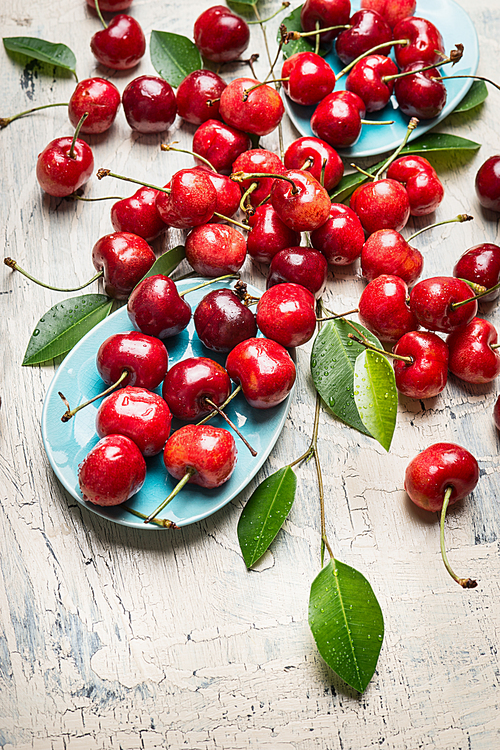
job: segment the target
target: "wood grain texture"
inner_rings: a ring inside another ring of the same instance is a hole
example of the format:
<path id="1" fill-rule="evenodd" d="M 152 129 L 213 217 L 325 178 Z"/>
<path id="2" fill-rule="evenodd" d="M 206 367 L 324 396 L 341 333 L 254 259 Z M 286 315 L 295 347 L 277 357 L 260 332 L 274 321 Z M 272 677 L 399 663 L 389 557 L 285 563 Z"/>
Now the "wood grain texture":
<path id="1" fill-rule="evenodd" d="M 313 464 L 300 467 L 296 502 L 282 532 L 255 571 L 247 573 L 238 547 L 236 529 L 240 510 L 259 481 L 305 451 L 312 431 L 314 396 L 308 369 L 310 346 L 298 352 L 299 382 L 285 430 L 262 471 L 241 496 L 213 517 L 172 534 L 140 532 L 103 521 L 78 505 L 59 485 L 46 458 L 39 429 L 43 398 L 59 362 L 22 369 L 22 356 L 37 319 L 62 296 L 38 287 L 4 267 L 0 288 L 0 332 L 3 349 L 0 425 L 0 749 L 5 750 L 248 750 L 363 750 L 367 749 L 490 750 L 500 747 L 498 634 L 500 630 L 499 553 L 499 439 L 491 417 L 499 386 L 467 386 L 452 378 L 440 397 L 421 403 L 402 398 L 391 453 L 322 412 L 319 446 L 325 476 L 328 534 L 338 558 L 362 571 L 372 583 L 385 617 L 386 635 L 376 674 L 363 697 L 346 687 L 324 664 L 316 651 L 307 623 L 308 588 L 320 568 L 319 508 Z M 64 106 L 22 119 L 1 131 L 2 231 L 4 252 L 40 278 L 67 287 L 92 276 L 91 249 L 98 238 L 110 232 L 109 203 L 73 203 L 43 196 L 33 171 L 38 153 L 51 139 L 71 132 Z M 468 225 L 442 227 L 419 237 L 427 277 L 448 272 L 464 249 L 484 241 L 499 243 L 497 214 L 481 210 L 472 188 L 476 171 L 488 156 L 498 152 L 499 93 L 491 88 L 489 99 L 475 112 L 452 116 L 438 129 L 482 142 L 481 150 L 462 159 L 433 158 L 447 190 L 436 221 L 465 211 L 476 216 Z M 478 589 L 462 592 L 448 577 L 440 558 L 437 520 L 411 506 L 401 486 L 408 459 L 431 443 L 446 439 L 466 445 L 479 459 L 482 477 L 471 499 L 449 513 L 446 532 L 449 555 L 458 572 L 478 577 Z M 47 0 L 3 0 L 0 9 L 2 36 L 29 35 L 67 43 L 76 52 L 78 77 L 108 74 L 121 91 L 134 76 L 154 72 L 147 55 L 132 73 L 112 73 L 95 65 L 88 42 L 100 25 L 82 0 L 68 0 L 63 8 Z M 195 127 L 176 122 L 164 137 L 132 135 L 121 110 L 109 134 L 88 138 L 98 166 L 164 185 L 175 170 L 192 163 L 186 155 L 159 152 L 162 139 L 189 146 Z M 67 101 L 75 85 L 71 75 L 57 77 L 2 50 L 2 116 L 47 102 Z M 195 19 L 211 0 L 135 1 L 132 10 L 148 35 L 154 28 L 189 35 Z M 500 80 L 500 7 L 491 0 L 460 0 L 477 25 L 481 52 L 479 73 Z M 339 311 L 356 307 L 362 285 L 353 268 L 331 274 L 326 305 Z M 128 185 L 92 179 L 86 195 L 131 195 Z M 266 268 L 245 262 L 244 278 L 264 290 Z M 267 65 L 259 28 L 253 26 L 251 50 L 260 52 L 257 73 L 266 76 Z M 158 253 L 182 240 L 182 232 L 172 232 L 154 244 Z M 482 308 L 498 327 L 500 320 L 496 305 Z M 277 8 L 276 0 L 258 4 L 264 17 Z M 427 218 L 410 222 L 406 235 L 430 222 Z M 285 144 L 297 135 L 290 124 L 284 123 Z M 264 146 L 277 149 L 277 135 L 263 138 Z M 269 39 L 273 40 L 279 18 L 269 23 Z M 241 69 L 229 65 L 227 77 L 236 77 Z"/>

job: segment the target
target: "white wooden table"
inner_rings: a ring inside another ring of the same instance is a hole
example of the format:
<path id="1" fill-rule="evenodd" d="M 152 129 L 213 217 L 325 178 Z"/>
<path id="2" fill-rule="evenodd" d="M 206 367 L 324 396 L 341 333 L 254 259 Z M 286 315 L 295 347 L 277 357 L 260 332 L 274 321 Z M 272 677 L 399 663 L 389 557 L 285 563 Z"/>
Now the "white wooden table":
<path id="1" fill-rule="evenodd" d="M 263 470 L 242 495 L 213 517 L 174 533 L 138 532 L 100 519 L 76 503 L 57 482 L 42 447 L 40 420 L 44 396 L 59 362 L 21 368 L 23 354 L 36 321 L 63 296 L 40 288 L 4 267 L 0 288 L 2 354 L 0 464 L 0 749 L 5 750 L 150 750 L 163 748 L 197 750 L 362 750 L 375 747 L 389 749 L 492 750 L 500 747 L 498 632 L 500 628 L 498 436 L 491 415 L 499 386 L 469 387 L 452 377 L 442 395 L 425 403 L 401 398 L 394 440 L 389 455 L 375 442 L 322 413 L 319 446 L 325 476 L 328 534 L 337 557 L 367 575 L 384 612 L 386 633 L 376 673 L 363 697 L 347 687 L 321 662 L 307 624 L 308 588 L 320 568 L 319 508 L 313 463 L 300 468 L 296 503 L 278 538 L 255 571 L 247 572 L 237 544 L 236 527 L 241 509 L 259 480 L 301 454 L 310 442 L 315 397 L 308 368 L 310 346 L 298 351 L 298 385 L 285 429 Z M 92 275 L 91 249 L 97 238 L 110 232 L 109 203 L 68 203 L 42 195 L 35 178 L 36 155 L 52 138 L 71 133 L 65 107 L 20 120 L 1 132 L 3 251 L 41 278 L 62 286 L 76 285 Z M 481 210 L 472 187 L 478 166 L 499 150 L 500 93 L 492 88 L 488 100 L 476 112 L 452 117 L 437 129 L 481 141 L 483 148 L 464 159 L 442 158 L 436 162 L 447 192 L 435 220 L 469 211 L 476 219 L 464 226 L 443 227 L 421 236 L 426 276 L 449 273 L 457 257 L 467 248 L 483 241 L 498 242 L 498 215 Z M 478 589 L 463 591 L 451 581 L 440 560 L 438 520 L 412 507 L 403 490 L 403 471 L 411 458 L 429 444 L 446 439 L 467 446 L 480 461 L 481 479 L 472 497 L 447 518 L 447 546 L 455 569 L 478 578 Z M 95 65 L 88 42 L 100 25 L 82 0 L 69 0 L 63 5 L 45 0 L 1 0 L 2 36 L 29 35 L 67 43 L 77 53 L 79 78 L 111 73 Z M 180 167 L 192 165 L 190 156 L 160 153 L 161 136 L 134 136 L 121 110 L 110 133 L 89 138 L 97 165 L 162 184 Z M 36 64 L 21 65 L 2 50 L 2 116 L 50 101 L 67 101 L 75 85 L 73 78 L 42 75 Z M 191 36 L 194 20 L 212 1 L 135 0 L 131 10 L 148 35 L 154 27 Z M 459 0 L 473 18 L 480 38 L 480 73 L 500 80 L 500 6 L 493 0 Z M 362 286 L 354 268 L 331 275 L 326 298 L 338 310 L 355 308 Z M 121 91 L 134 76 L 154 72 L 148 52 L 135 71 L 110 75 Z M 189 146 L 195 128 L 177 120 L 167 137 Z M 266 75 L 267 67 L 259 27 L 253 26 L 250 50 L 260 52 L 257 75 Z M 131 194 L 129 190 L 93 179 L 88 195 Z M 244 277 L 264 290 L 266 269 L 245 262 Z M 154 245 L 158 253 L 182 239 L 181 232 L 172 231 Z M 260 0 L 263 18 L 279 4 Z M 493 322 L 500 323 L 497 307 L 482 308 Z M 267 147 L 278 147 L 275 133 L 262 141 Z M 285 144 L 297 135 L 285 122 Z M 406 233 L 427 223 L 427 219 L 409 223 Z M 273 40 L 279 19 L 269 23 L 269 37 Z M 241 71 L 230 66 L 229 77 Z"/>

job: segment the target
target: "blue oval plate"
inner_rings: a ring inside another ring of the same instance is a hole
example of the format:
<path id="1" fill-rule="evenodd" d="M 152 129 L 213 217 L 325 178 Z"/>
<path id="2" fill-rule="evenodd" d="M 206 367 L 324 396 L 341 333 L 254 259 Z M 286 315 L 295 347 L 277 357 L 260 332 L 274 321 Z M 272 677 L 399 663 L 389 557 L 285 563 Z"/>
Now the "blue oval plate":
<path id="1" fill-rule="evenodd" d="M 146 524 L 119 506 L 107 508 L 94 505 L 83 500 L 78 484 L 77 473 L 79 465 L 98 440 L 95 430 L 95 418 L 100 401 L 90 405 L 78 413 L 67 423 L 60 422 L 65 407 L 57 392 L 62 392 L 73 407 L 95 396 L 103 390 L 104 385 L 97 371 L 95 361 L 98 347 L 109 335 L 134 329 L 129 319 L 126 307 L 122 307 L 90 331 L 68 354 L 55 374 L 45 398 L 41 424 L 44 446 L 50 463 L 57 477 L 68 492 L 84 507 L 102 517 L 123 525 L 143 529 L 163 529 L 155 524 Z M 223 507 L 242 491 L 262 466 L 280 435 L 289 410 L 291 395 L 278 406 L 267 410 L 252 409 L 240 393 L 226 408 L 227 413 L 257 452 L 255 459 L 236 435 L 238 454 L 236 468 L 228 481 L 218 489 L 207 490 L 188 483 L 159 516 L 168 518 L 180 527 L 191 524 L 209 516 Z M 147 459 L 147 473 L 146 480 L 140 492 L 127 501 L 128 506 L 146 515 L 152 512 L 169 493 L 177 482 L 166 473 L 161 452 L 157 457 Z M 192 356 L 207 356 L 225 364 L 225 356 L 216 354 L 205 348 L 198 338 L 192 320 L 186 330 L 166 341 L 169 357 L 169 367 L 184 358 Z M 227 284 L 219 282 L 190 293 L 186 298 L 194 309 L 199 301 L 212 289 L 227 288 Z M 177 282 L 179 292 L 194 286 L 204 279 L 190 279 Z M 217 426 L 225 426 L 224 419 L 217 417 L 210 422 Z M 261 291 L 248 285 L 250 294 L 260 297 Z M 156 391 L 161 394 L 161 387 Z"/>
<path id="2" fill-rule="evenodd" d="M 476 32 L 468 13 L 453 0 L 418 0 L 416 15 L 428 19 L 437 26 L 443 37 L 445 50 L 447 54 L 459 43 L 464 44 L 464 56 L 454 67 L 448 64 L 442 68 L 444 75 L 474 75 L 479 64 L 479 46 Z M 351 148 L 338 151 L 342 156 L 360 158 L 384 153 L 395 149 L 402 141 L 407 130 L 409 119 L 398 110 L 396 101 L 393 96 L 388 105 L 381 111 L 367 114 L 366 119 L 377 120 L 394 120 L 394 124 L 377 126 L 363 125 L 360 138 Z M 453 79 L 445 82 L 447 90 L 447 103 L 438 117 L 421 122 L 410 136 L 410 141 L 425 133 L 448 116 L 461 101 L 472 85 L 474 79 Z M 302 136 L 313 135 L 310 126 L 310 119 L 315 107 L 305 107 L 294 103 L 283 92 L 283 97 L 286 109 L 293 123 Z M 343 66 L 333 50 L 324 57 L 335 72 L 339 73 Z M 339 80 L 336 90 L 344 90 L 346 75 Z M 359 3 L 353 3 L 353 12 L 359 8 Z"/>

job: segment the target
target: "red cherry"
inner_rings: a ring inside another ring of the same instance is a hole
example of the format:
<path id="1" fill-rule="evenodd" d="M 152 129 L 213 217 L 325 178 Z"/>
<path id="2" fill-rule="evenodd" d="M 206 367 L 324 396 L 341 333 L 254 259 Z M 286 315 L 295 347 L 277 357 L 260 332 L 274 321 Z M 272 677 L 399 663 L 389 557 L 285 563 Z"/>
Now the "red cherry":
<path id="1" fill-rule="evenodd" d="M 179 294 L 174 282 L 168 277 L 160 274 L 148 277 L 139 283 L 135 288 L 129 298 L 127 306 L 128 315 L 134 326 L 143 333 L 163 339 L 177 334 L 187 326 L 191 317 L 191 307 Z"/>
<path id="2" fill-rule="evenodd" d="M 467 304 L 454 308 L 454 303 L 461 302 L 472 298 L 472 292 L 467 283 L 453 277 L 432 277 L 418 282 L 413 288 L 410 295 L 410 308 L 422 326 L 430 330 L 450 333 L 468 324 L 477 313 L 477 301 L 473 300 Z"/>
<path id="3" fill-rule="evenodd" d="M 398 68 L 390 58 L 380 54 L 372 54 L 361 60 L 352 68 L 347 77 L 345 85 L 346 90 L 356 94 L 363 100 L 367 112 L 377 111 L 384 108 L 388 103 L 394 87 L 393 80 L 385 81 L 384 77 L 398 74 Z"/>
<path id="4" fill-rule="evenodd" d="M 195 271 L 202 276 L 213 278 L 223 275 L 237 272 L 243 264 L 246 256 L 246 241 L 242 234 L 232 227 L 226 225 L 209 223 L 194 228 L 186 238 L 186 258 Z"/>
<path id="5" fill-rule="evenodd" d="M 99 0 L 99 7 L 101 11 L 110 12 L 116 12 L 124 10 L 128 8 L 132 4 L 133 0 Z M 92 8 L 95 9 L 95 0 L 86 0 L 87 4 Z"/>
<path id="6" fill-rule="evenodd" d="M 104 132 L 110 128 L 116 116 L 120 103 L 120 93 L 114 84 L 102 78 L 95 77 L 79 81 L 70 99 L 68 106 L 68 114 L 71 124 L 76 127 L 84 113 L 89 113 L 81 127 L 80 132 L 88 134 L 96 134 Z"/>
<path id="7" fill-rule="evenodd" d="M 225 217 L 231 217 L 238 211 L 241 195 L 239 186 L 227 176 L 215 172 L 204 166 L 193 168 L 203 170 L 212 183 L 216 191 L 216 212 Z M 220 220 L 215 216 L 212 219 L 213 222 Z"/>
<path id="8" fill-rule="evenodd" d="M 286 59 L 283 65 L 281 76 L 284 80 L 283 87 L 292 101 L 305 106 L 316 104 L 333 91 L 335 84 L 335 73 L 325 60 L 319 55 L 311 51 L 305 51 L 293 55 Z"/>
<path id="9" fill-rule="evenodd" d="M 342 161 L 335 150 L 328 144 L 320 139 L 310 136 L 306 136 L 293 141 L 285 151 L 284 162 L 286 169 L 304 169 L 309 172 L 320 182 L 323 173 L 323 184 L 326 190 L 330 191 L 339 183 L 343 175 L 344 169 Z"/>
<path id="10" fill-rule="evenodd" d="M 133 441 L 122 435 L 109 435 L 98 442 L 78 467 L 78 481 L 84 500 L 103 506 L 113 506 L 124 502 L 141 489 L 146 477 L 146 464 L 144 458 Z"/>
<path id="11" fill-rule="evenodd" d="M 168 368 L 168 354 L 164 344 L 160 339 L 146 335 L 136 331 L 131 331 L 110 335 L 99 347 L 96 360 L 96 366 L 100 376 L 107 385 L 111 385 L 117 382 L 125 369 L 128 374 L 122 382 L 123 386 L 128 385 L 140 387 L 150 390 L 157 388 L 163 380 Z"/>
<path id="12" fill-rule="evenodd" d="M 244 19 L 238 16 L 225 6 L 219 5 L 210 8 L 203 12 L 197 19 L 194 26 L 194 42 L 204 57 L 213 62 L 221 63 L 236 60 L 248 46 L 250 38 L 250 31 L 248 25 Z"/>
<path id="13" fill-rule="evenodd" d="M 206 357 L 190 357 L 175 364 L 168 372 L 162 385 L 162 395 L 169 407 L 174 417 L 185 420 L 195 420 L 208 414 L 213 408 L 208 399 L 220 407 L 231 393 L 231 381 L 226 371 L 220 364 Z"/>
<path id="14" fill-rule="evenodd" d="M 273 258 L 270 265 L 266 283 L 267 289 L 277 284 L 290 283 L 301 285 L 310 291 L 317 299 L 321 297 L 325 291 L 327 282 L 328 266 L 326 259 L 319 251 L 308 247 L 296 246 L 280 250 Z"/>
<path id="15" fill-rule="evenodd" d="M 480 203 L 485 208 L 495 211 L 500 211 L 500 155 L 495 155 L 488 158 L 480 168 L 477 173 L 475 180 L 475 190 Z"/>
<path id="16" fill-rule="evenodd" d="M 300 170 L 289 170 L 284 173 L 294 184 L 281 179 L 275 180 L 271 190 L 271 203 L 284 224 L 297 232 L 311 231 L 321 226 L 328 219 L 331 202 L 328 194 L 324 187 L 308 172 Z"/>
<path id="17" fill-rule="evenodd" d="M 362 324 L 381 340 L 390 343 L 396 343 L 404 334 L 419 329 L 419 322 L 408 305 L 407 301 L 408 291 L 406 283 L 400 277 L 388 275 L 381 275 L 369 283 L 363 291 L 359 301 L 359 316 Z"/>
<path id="18" fill-rule="evenodd" d="M 311 118 L 311 129 L 316 136 L 335 148 L 347 148 L 353 145 L 359 138 L 362 125 L 361 120 L 367 112 L 364 103 L 360 97 L 350 91 L 336 91 L 324 98 L 317 106 Z"/>
<path id="19" fill-rule="evenodd" d="M 278 92 L 268 84 L 260 85 L 257 80 L 250 78 L 239 78 L 232 81 L 222 92 L 220 102 L 220 114 L 226 123 L 245 132 L 263 136 L 272 132 L 280 123 L 284 113 L 284 105 Z M 254 89 L 248 93 L 248 89 Z"/>
<path id="20" fill-rule="evenodd" d="M 82 140 L 78 138 L 74 141 L 73 156 L 70 155 L 73 142 L 73 137 L 63 137 L 51 141 L 37 157 L 36 176 L 42 190 L 50 195 L 57 197 L 64 197 L 70 195 L 87 182 L 92 174 L 94 166 L 94 160 L 91 148 Z"/>
<path id="21" fill-rule="evenodd" d="M 331 203 L 329 217 L 325 223 L 310 234 L 311 245 L 323 254 L 328 262 L 333 265 L 348 265 L 360 256 L 365 239 L 363 228 L 356 213 L 342 204 Z"/>
<path id="22" fill-rule="evenodd" d="M 286 170 L 280 158 L 274 152 L 264 149 L 250 149 L 239 155 L 232 165 L 233 174 L 239 172 L 254 173 L 285 174 Z M 269 197 L 275 178 L 271 177 L 250 178 L 239 183 L 243 194 L 254 183 L 256 183 L 256 187 L 249 197 L 251 203 L 255 208 L 262 203 Z"/>
<path id="23" fill-rule="evenodd" d="M 301 10 L 300 20 L 302 28 L 306 31 L 314 31 L 317 27 L 318 22 L 320 28 L 324 28 L 348 24 L 351 10 L 350 0 L 306 0 Z M 325 32 L 320 35 L 321 44 L 326 46 L 333 41 L 341 29 Z"/>
<path id="24" fill-rule="evenodd" d="M 495 286 L 500 280 L 500 246 L 490 243 L 482 243 L 471 248 L 464 252 L 455 265 L 453 271 L 453 276 L 484 286 L 486 290 Z M 497 289 L 492 292 L 482 297 L 482 301 L 491 301 L 497 298 L 500 294 L 500 290 Z"/>
<path id="25" fill-rule="evenodd" d="M 247 133 L 213 119 L 208 119 L 196 131 L 193 138 L 193 151 L 209 161 L 217 172 L 229 174 L 233 164 L 240 154 L 251 148 L 251 139 Z M 205 166 L 203 161 L 194 159 L 199 164 Z"/>
<path id="26" fill-rule="evenodd" d="M 413 16 L 416 6 L 416 0 L 361 0 L 361 8 L 366 9 L 370 9 L 376 11 L 383 16 L 392 29 L 398 22 L 408 17 Z"/>
<path id="27" fill-rule="evenodd" d="M 402 69 L 416 62 L 420 63 L 420 67 L 427 65 L 433 65 L 441 61 L 445 52 L 442 36 L 434 24 L 426 19 L 413 16 L 400 21 L 393 29 L 394 39 L 408 39 L 408 43 L 404 45 L 396 45 L 394 49 L 397 65 Z"/>
<path id="28" fill-rule="evenodd" d="M 462 380 L 476 384 L 488 383 L 495 379 L 500 372 L 500 354 L 497 348 L 492 347 L 497 344 L 498 337 L 496 329 L 489 321 L 475 317 L 464 327 L 450 334 L 447 338 L 450 355 L 449 368 L 452 373 Z"/>
<path id="29" fill-rule="evenodd" d="M 218 352 L 229 352 L 238 344 L 246 339 L 256 337 L 257 327 L 254 313 L 243 303 L 235 292 L 229 289 L 221 289 L 209 292 L 198 305 L 193 316 L 196 331 L 199 338 L 208 349 Z"/>
<path id="30" fill-rule="evenodd" d="M 393 229 L 398 232 L 405 226 L 410 215 L 410 206 L 407 192 L 403 186 L 395 180 L 383 179 L 359 186 L 350 197 L 350 206 L 357 214 L 365 231 L 369 234 L 381 229 Z"/>
<path id="31" fill-rule="evenodd" d="M 196 70 L 184 78 L 176 92 L 178 115 L 191 124 L 199 125 L 208 120 L 219 118 L 219 103 L 220 95 L 227 85 L 220 76 L 209 70 Z M 208 105 L 207 102 L 214 102 Z"/>
<path id="32" fill-rule="evenodd" d="M 241 385 L 244 396 L 251 406 L 258 409 L 272 408 L 282 402 L 289 394 L 294 384 L 296 376 L 296 369 L 293 361 L 285 348 L 275 341 L 264 338 L 250 338 L 240 343 L 229 353 L 226 363 L 226 370 L 233 381 Z"/>
<path id="33" fill-rule="evenodd" d="M 207 425 L 186 425 L 174 432 L 166 443 L 163 456 L 166 469 L 174 478 L 179 480 L 183 478 L 188 470 L 194 470 L 187 482 L 206 488 L 212 489 L 220 486 L 229 479 L 236 465 L 237 451 L 234 439 L 227 430 Z"/>
<path id="34" fill-rule="evenodd" d="M 257 305 L 256 319 L 258 327 L 266 337 L 286 347 L 300 346 L 310 340 L 316 329 L 315 299 L 313 294 L 306 288 L 294 283 L 281 283 L 268 289 L 261 297 Z"/>
<path id="35" fill-rule="evenodd" d="M 413 358 L 411 363 L 400 360 L 394 359 L 393 364 L 397 389 L 405 396 L 416 399 L 425 399 L 434 397 L 443 391 L 447 381 L 449 352 L 446 343 L 434 333 L 419 331 L 411 331 L 402 336 L 394 347 L 393 352 L 398 355 Z"/>
<path id="36" fill-rule="evenodd" d="M 248 220 L 251 230 L 247 238 L 247 252 L 257 262 L 270 263 L 275 254 L 285 248 L 298 245 L 300 241 L 300 233 L 286 226 L 282 221 L 271 204 L 266 203 L 257 207 L 254 213 L 249 215 Z"/>
<path id="37" fill-rule="evenodd" d="M 397 232 L 391 229 L 381 229 L 370 235 L 364 244 L 361 254 L 361 270 L 363 277 L 370 281 L 383 274 L 393 275 L 401 278 L 410 286 L 418 279 L 422 271 L 424 259 L 419 250 L 413 247 Z"/>
<path id="38" fill-rule="evenodd" d="M 159 191 L 148 187 L 142 187 L 130 197 L 116 202 L 111 209 L 111 221 L 115 230 L 119 232 L 130 232 L 139 236 L 149 242 L 158 237 L 167 226 L 159 214 L 156 207 L 156 201 Z"/>
<path id="39" fill-rule="evenodd" d="M 336 39 L 335 48 L 336 54 L 345 66 L 361 55 L 367 52 L 374 47 L 392 40 L 393 36 L 391 28 L 382 16 L 374 10 L 362 9 L 353 14 L 349 22 L 351 27 L 342 31 Z"/>
<path id="40" fill-rule="evenodd" d="M 145 36 L 138 22 L 133 17 L 123 14 L 114 17 L 107 27 L 94 34 L 90 44 L 92 52 L 98 61 L 107 67 L 119 70 L 125 70 L 134 67 L 144 55 L 146 48 Z"/>
<path id="41" fill-rule="evenodd" d="M 422 62 L 415 62 L 402 69 L 401 73 L 415 72 L 411 75 L 395 79 L 394 92 L 400 108 L 403 113 L 409 117 L 415 117 L 420 120 L 431 119 L 439 115 L 446 103 L 447 95 L 445 84 L 439 78 L 440 74 L 437 68 L 433 68 L 421 71 Z"/>
<path id="42" fill-rule="evenodd" d="M 395 160 L 388 168 L 387 177 L 402 183 L 407 191 L 410 204 L 410 215 L 415 216 L 427 215 L 435 211 L 442 201 L 444 196 L 444 188 L 432 165 L 423 157 L 416 155 L 408 155 Z"/>
<path id="43" fill-rule="evenodd" d="M 104 289 L 106 294 L 115 299 L 127 299 L 131 291 L 149 270 L 155 261 L 155 254 L 145 240 L 135 234 L 124 232 L 118 232 L 99 238 L 92 251 L 92 261 L 97 271 L 104 271 Z"/>
<path id="44" fill-rule="evenodd" d="M 177 110 L 176 98 L 172 88 L 168 82 L 156 76 L 143 75 L 131 81 L 124 90 L 122 98 L 125 115 L 129 126 L 134 130 L 141 133 L 159 133 L 168 129 L 174 122 Z"/>
<path id="45" fill-rule="evenodd" d="M 174 174 L 169 185 L 171 191 L 170 194 L 159 192 L 156 199 L 156 207 L 160 216 L 166 224 L 181 229 L 186 229 L 206 223 L 211 219 L 216 208 L 217 194 L 214 186 L 206 172 L 197 168 L 180 170 Z"/>

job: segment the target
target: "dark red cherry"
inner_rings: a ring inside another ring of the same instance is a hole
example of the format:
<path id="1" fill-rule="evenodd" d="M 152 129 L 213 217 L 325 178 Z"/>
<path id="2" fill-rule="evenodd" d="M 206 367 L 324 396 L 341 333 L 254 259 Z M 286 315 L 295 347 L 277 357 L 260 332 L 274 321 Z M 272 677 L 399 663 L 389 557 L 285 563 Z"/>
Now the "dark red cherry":
<path id="1" fill-rule="evenodd" d="M 211 290 L 201 301 L 196 308 L 193 318 L 198 337 L 207 348 L 213 351 L 226 353 L 230 351 L 238 344 L 246 339 L 256 337 L 257 327 L 254 314 L 249 307 L 243 304 L 238 295 L 230 289 Z"/>
<path id="2" fill-rule="evenodd" d="M 110 12 L 118 12 L 127 9 L 132 4 L 133 0 L 99 0 L 99 7 L 101 11 Z M 95 9 L 95 0 L 86 0 L 87 4 L 92 8 Z"/>
<path id="3" fill-rule="evenodd" d="M 477 301 L 473 300 L 458 307 L 454 307 L 455 303 L 471 299 L 474 295 L 467 283 L 457 278 L 440 276 L 425 279 L 417 283 L 413 288 L 410 295 L 410 308 L 422 326 L 429 330 L 450 333 L 468 324 L 477 313 Z"/>
<path id="4" fill-rule="evenodd" d="M 193 151 L 208 160 L 217 172 L 227 174 L 231 172 L 233 164 L 240 154 L 251 148 L 251 140 L 249 134 L 214 119 L 210 119 L 202 123 L 195 133 L 193 139 Z M 203 161 L 195 159 L 200 165 L 204 165 Z"/>
<path id="5" fill-rule="evenodd" d="M 124 90 L 122 98 L 123 106 L 128 125 L 135 131 L 146 134 L 151 133 L 159 133 L 168 129 L 174 122 L 177 110 L 176 98 L 172 88 L 168 82 L 161 78 L 156 76 L 143 75 L 131 81 Z"/>
<path id="6" fill-rule="evenodd" d="M 134 67 L 144 55 L 146 48 L 146 42 L 144 34 L 138 22 L 133 17 L 123 14 L 114 17 L 107 27 L 94 34 L 91 40 L 91 48 L 92 52 L 99 62 L 108 67 L 119 70 L 125 70 Z"/>
<path id="7" fill-rule="evenodd" d="M 306 136 L 293 141 L 285 151 L 284 162 L 286 169 L 304 169 L 309 172 L 319 181 L 323 180 L 322 183 L 327 191 L 332 190 L 340 181 L 343 175 L 344 169 L 343 163 L 336 151 L 330 145 L 318 138 L 310 136 Z"/>
<path id="8" fill-rule="evenodd" d="M 70 99 L 68 106 L 68 114 L 71 124 L 76 127 L 84 113 L 88 114 L 81 127 L 80 132 L 88 134 L 96 134 L 104 132 L 110 128 L 115 119 L 120 103 L 120 94 L 115 85 L 109 81 L 98 77 L 81 80 L 77 85 Z"/>
<path id="9" fill-rule="evenodd" d="M 169 407 L 174 417 L 185 420 L 195 420 L 209 413 L 213 407 L 208 403 L 207 398 L 220 407 L 231 393 L 231 381 L 226 371 L 220 364 L 206 357 L 190 357 L 178 362 L 170 368 L 164 380 L 162 388 L 162 395 Z"/>
<path id="10" fill-rule="evenodd" d="M 374 47 L 392 40 L 393 36 L 391 28 L 382 16 L 374 10 L 362 9 L 353 14 L 349 21 L 351 28 L 341 31 L 336 40 L 335 49 L 337 55 L 345 66 Z"/>
<path id="11" fill-rule="evenodd" d="M 247 237 L 247 252 L 257 262 L 270 263 L 275 254 L 285 248 L 299 245 L 301 234 L 297 232 L 284 224 L 270 203 L 266 203 L 257 207 L 254 213 L 249 215 L 248 220 L 251 230 Z"/>
<path id="12" fill-rule="evenodd" d="M 314 31 L 319 23 L 319 28 L 324 28 L 348 24 L 351 10 L 351 5 L 350 0 L 306 0 L 302 7 L 300 17 L 302 28 L 306 31 Z M 320 37 L 321 44 L 327 46 L 332 42 L 339 33 L 340 29 L 322 33 Z"/>
<path id="13" fill-rule="evenodd" d="M 250 31 L 248 25 L 244 19 L 238 16 L 225 6 L 219 5 L 207 9 L 197 19 L 194 26 L 194 42 L 204 57 L 213 62 L 221 63 L 236 60 L 248 46 L 250 38 Z"/>
<path id="14" fill-rule="evenodd" d="M 477 173 L 475 180 L 475 188 L 479 201 L 484 208 L 495 211 L 500 211 L 500 155 L 495 155 L 488 158 L 480 168 Z"/>
<path id="15" fill-rule="evenodd" d="M 329 264 L 336 265 L 349 265 L 360 256 L 365 239 L 364 231 L 358 216 L 353 210 L 342 204 L 331 203 L 328 220 L 321 226 L 310 234 L 311 244 L 324 255 Z"/>
<path id="16" fill-rule="evenodd" d="M 195 71 L 186 76 L 179 86 L 176 93 L 178 115 L 191 124 L 199 125 L 211 119 L 217 119 L 219 115 L 219 101 L 221 93 L 227 85 L 220 76 L 209 70 L 204 69 Z"/>
<path id="17" fill-rule="evenodd" d="M 454 276 L 480 285 L 488 289 L 496 285 L 500 280 L 500 246 L 490 243 L 482 243 L 471 248 L 464 252 L 455 265 L 453 271 Z M 485 301 L 491 301 L 497 298 L 500 294 L 500 290 L 498 289 L 480 298 Z"/>
<path id="18" fill-rule="evenodd" d="M 168 277 L 160 274 L 148 277 L 139 283 L 135 288 L 129 298 L 127 306 L 127 311 L 132 324 L 139 330 L 148 335 L 164 339 L 175 335 L 187 327 L 191 317 L 191 309 L 188 303 L 179 295 L 175 283 Z"/>
<path id="19" fill-rule="evenodd" d="M 236 273 L 243 265 L 246 255 L 246 240 L 241 233 L 231 226 L 215 223 L 207 223 L 192 229 L 186 239 L 186 258 L 195 271 L 201 276 L 212 278 L 227 274 Z"/>
<path id="20" fill-rule="evenodd" d="M 277 284 L 286 283 L 300 284 L 310 291 L 317 299 L 322 296 L 326 288 L 328 269 L 328 264 L 323 254 L 312 248 L 301 246 L 282 249 L 272 258 L 267 278 L 266 285 L 267 289 Z"/>
<path id="21" fill-rule="evenodd" d="M 416 62 L 402 69 L 404 73 L 414 71 L 412 75 L 396 79 L 394 87 L 394 92 L 400 108 L 403 113 L 409 117 L 415 117 L 420 120 L 433 118 L 439 115 L 446 103 L 447 94 L 444 82 L 439 79 L 440 74 L 437 67 L 419 72 L 422 67 L 422 63 Z"/>
<path id="22" fill-rule="evenodd" d="M 115 230 L 119 232 L 130 232 L 139 236 L 149 242 L 158 237 L 167 226 L 159 214 L 156 207 L 156 201 L 159 191 L 148 187 L 142 187 L 134 193 L 131 197 L 123 199 L 115 203 L 111 209 L 111 221 Z"/>
<path id="23" fill-rule="evenodd" d="M 92 261 L 96 270 L 104 272 L 104 289 L 106 294 L 115 299 L 127 299 L 132 290 L 150 269 L 156 259 L 154 253 L 145 240 L 135 234 L 124 232 L 117 232 L 105 236 L 99 239 L 94 246 L 92 252 Z"/>

